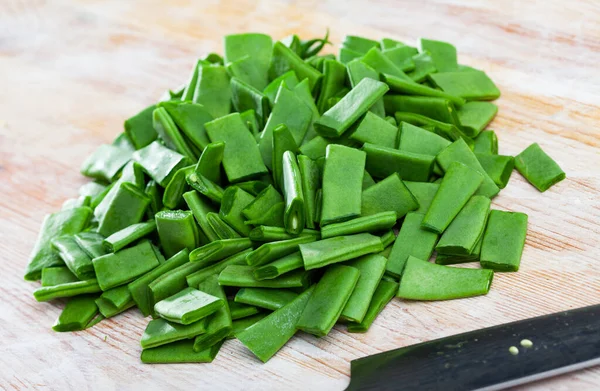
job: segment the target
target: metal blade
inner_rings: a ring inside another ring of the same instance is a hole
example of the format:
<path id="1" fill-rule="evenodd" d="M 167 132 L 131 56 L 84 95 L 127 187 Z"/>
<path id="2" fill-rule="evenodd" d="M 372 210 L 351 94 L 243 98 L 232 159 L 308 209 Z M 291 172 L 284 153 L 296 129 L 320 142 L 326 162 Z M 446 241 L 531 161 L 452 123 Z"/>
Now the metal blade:
<path id="1" fill-rule="evenodd" d="M 351 361 L 351 381 L 347 390 L 436 390 L 497 390 L 587 367 L 600 364 L 600 304 L 538 317 L 478 330 L 414 345 Z M 523 347 L 520 342 L 525 339 L 532 341 L 532 347 Z M 510 353 L 511 346 L 518 349 L 518 354 Z"/>

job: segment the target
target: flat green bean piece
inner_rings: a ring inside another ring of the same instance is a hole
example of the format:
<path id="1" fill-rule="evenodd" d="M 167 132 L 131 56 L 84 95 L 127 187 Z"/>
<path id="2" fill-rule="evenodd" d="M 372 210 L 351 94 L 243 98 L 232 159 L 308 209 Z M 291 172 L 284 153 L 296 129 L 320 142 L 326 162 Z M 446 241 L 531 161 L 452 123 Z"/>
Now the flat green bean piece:
<path id="1" fill-rule="evenodd" d="M 287 288 L 306 287 L 310 276 L 309 273 L 303 270 L 298 270 L 273 279 L 257 280 L 253 273 L 254 267 L 246 265 L 229 265 L 219 274 L 218 281 L 220 285 L 227 286 L 242 287 L 277 288 Z"/>
<path id="2" fill-rule="evenodd" d="M 425 81 L 428 75 L 433 73 L 437 71 L 437 69 L 430 54 L 427 52 L 422 52 L 412 57 L 416 68 L 406 74 L 413 80 L 418 83 Z"/>
<path id="3" fill-rule="evenodd" d="M 341 319 L 348 321 L 360 323 L 364 318 L 367 312 L 375 291 L 385 271 L 386 267 L 387 259 L 381 255 L 371 254 L 359 258 L 344 264 L 356 268 L 360 273 L 357 283 L 342 311 L 340 315 Z"/>
<path id="4" fill-rule="evenodd" d="M 113 182 L 124 166 L 131 158 L 131 151 L 108 144 L 103 144 L 94 151 L 84 162 L 81 167 L 80 172 L 84 175 L 93 178 L 109 182 Z"/>
<path id="5" fill-rule="evenodd" d="M 218 213 L 207 213 L 207 219 L 210 226 L 217 235 L 219 239 L 228 239 L 239 238 L 240 236 L 233 228 L 224 221 L 221 218 Z"/>
<path id="6" fill-rule="evenodd" d="M 161 102 L 159 106 L 165 109 L 178 127 L 186 137 L 189 142 L 195 146 L 198 150 L 203 150 L 210 142 L 204 124 L 214 119 L 203 105 L 189 101 L 177 102 L 170 102 Z"/>
<path id="7" fill-rule="evenodd" d="M 389 89 L 386 84 L 369 78 L 364 78 L 346 95 L 340 101 L 327 111 L 314 123 L 315 129 L 321 136 L 328 137 L 340 137 L 355 122 L 373 106 Z"/>
<path id="8" fill-rule="evenodd" d="M 257 280 L 272 279 L 294 270 L 302 268 L 304 265 L 300 252 L 297 252 L 290 254 L 265 265 L 259 267 L 254 270 L 253 275 Z"/>
<path id="9" fill-rule="evenodd" d="M 488 222 L 483 238 L 481 247 L 480 262 L 482 267 L 499 271 L 517 271 L 519 268 L 527 231 L 528 216 L 523 213 L 491 210 Z"/>
<path id="10" fill-rule="evenodd" d="M 498 194 L 500 190 L 481 165 L 474 154 L 464 140 L 460 139 L 454 142 L 437 155 L 436 160 L 444 171 L 448 171 L 450 165 L 454 162 L 458 162 L 463 164 L 482 175 L 483 181 L 480 188 L 477 191 L 476 195 L 484 195 L 491 199 Z"/>
<path id="11" fill-rule="evenodd" d="M 296 299 L 299 295 L 291 290 L 287 289 L 259 288 L 253 288 L 241 288 L 235 296 L 235 302 L 242 303 L 274 311 L 279 309 Z"/>
<path id="12" fill-rule="evenodd" d="M 255 228 L 250 232 L 249 237 L 252 241 L 257 242 L 270 242 L 287 240 L 296 238 L 302 236 L 311 236 L 318 240 L 320 237 L 320 232 L 317 230 L 308 229 L 304 229 L 299 235 L 291 235 L 285 231 L 285 229 L 280 227 L 266 226 L 260 226 Z"/>
<path id="13" fill-rule="evenodd" d="M 396 238 L 396 235 L 393 229 L 388 229 L 384 234 L 380 236 L 380 238 L 382 242 L 382 246 L 384 247 L 384 251 L 393 244 Z"/>
<path id="14" fill-rule="evenodd" d="M 346 75 L 346 67 L 341 63 L 335 60 L 324 60 L 324 67 L 323 76 L 320 93 L 317 102 L 317 106 L 320 114 L 324 113 L 327 100 L 333 96 L 344 87 Z"/>
<path id="15" fill-rule="evenodd" d="M 137 151 L 133 154 L 133 158 L 141 165 L 145 172 L 161 186 L 166 187 L 177 170 L 190 164 L 190 160 L 178 153 L 160 144 L 157 140 L 149 145 Z"/>
<path id="16" fill-rule="evenodd" d="M 202 334 L 205 334 L 207 330 L 207 319 L 203 319 L 189 325 L 184 325 L 173 323 L 161 318 L 150 320 L 142 336 L 140 343 L 142 348 L 146 349 L 168 344 L 178 341 L 190 339 Z"/>
<path id="17" fill-rule="evenodd" d="M 420 42 L 422 51 L 430 52 L 429 53 L 438 72 L 452 72 L 458 70 L 457 53 L 456 48 L 452 45 L 445 42 L 426 39 L 422 38 Z"/>
<path id="18" fill-rule="evenodd" d="M 255 200 L 255 197 L 236 186 L 230 186 L 224 192 L 219 213 L 219 216 L 242 236 L 248 236 L 252 228 L 251 226 L 245 224 L 245 220 L 242 211 Z"/>
<path id="19" fill-rule="evenodd" d="M 395 76 L 399 78 L 411 82 L 413 81 L 404 73 L 402 69 L 398 66 L 389 58 L 377 48 L 372 48 L 359 60 L 368 65 L 374 69 L 380 74 L 386 74 Z"/>
<path id="20" fill-rule="evenodd" d="M 193 351 L 193 341 L 183 340 L 178 341 L 152 348 L 144 349 L 141 354 L 141 362 L 149 364 L 162 364 L 185 363 L 211 363 L 217 355 L 224 341 L 217 343 L 203 351 L 197 352 Z"/>
<path id="21" fill-rule="evenodd" d="M 144 190 L 145 194 L 149 197 L 150 201 L 149 205 L 146 211 L 146 218 L 153 219 L 155 214 L 163 208 L 163 202 L 162 198 L 163 196 L 161 188 L 154 180 L 149 180 Z M 183 180 L 185 184 L 184 186 L 188 186 L 185 182 L 185 177 Z M 168 184 L 170 185 L 173 180 Z"/>
<path id="22" fill-rule="evenodd" d="M 474 101 L 472 102 L 468 102 L 458 109 L 457 114 L 462 130 L 470 137 L 475 137 L 490 123 L 497 113 L 498 107 L 494 104 L 490 102 L 480 102 Z"/>
<path id="23" fill-rule="evenodd" d="M 380 44 L 382 50 L 387 50 L 392 49 L 397 47 L 406 46 L 405 44 L 399 41 L 389 38 L 385 38 L 381 39 Z"/>
<path id="24" fill-rule="evenodd" d="M 452 162 L 448 168 L 440 184 L 440 186 L 422 222 L 423 227 L 439 234 L 443 233 L 463 207 L 477 190 L 483 181 L 483 176 L 476 171 L 459 162 Z"/>
<path id="25" fill-rule="evenodd" d="M 318 238 L 312 235 L 310 236 L 301 236 L 291 239 L 273 242 L 269 242 L 265 243 L 250 253 L 248 255 L 246 260 L 248 265 L 253 266 L 260 266 L 271 262 L 275 260 L 295 252 L 298 251 L 298 246 L 301 244 L 313 242 Z"/>
<path id="26" fill-rule="evenodd" d="M 88 329 L 91 328 L 99 323 L 106 318 L 100 313 L 101 314 L 96 314 L 88 323 L 85 327 L 84 329 Z"/>
<path id="27" fill-rule="evenodd" d="M 297 96 L 303 102 L 310 108 L 312 112 L 312 116 L 306 133 L 302 142 L 305 143 L 313 139 L 317 134 L 314 128 L 314 122 L 321 117 L 312 95 L 309 84 L 308 79 L 304 79 L 304 80 L 296 85 L 293 89 L 294 92 Z"/>
<path id="28" fill-rule="evenodd" d="M 332 223 L 345 221 L 361 215 L 361 203 L 362 183 L 365 167 L 366 154 L 364 152 L 340 145 L 329 145 L 327 149 L 323 174 L 321 225 L 322 226 Z"/>
<path id="29" fill-rule="evenodd" d="M 262 160 L 259 149 L 253 136 L 247 129 L 238 113 L 233 113 L 207 123 L 205 126 L 211 142 L 225 142 L 225 147 L 222 163 L 229 181 L 233 183 L 247 180 L 259 177 L 268 172 Z"/>
<path id="30" fill-rule="evenodd" d="M 491 202 L 486 196 L 473 196 L 466 204 L 449 226 L 441 237 L 436 247 L 437 254 L 463 255 L 467 255 L 471 254 L 484 231 L 488 216 Z"/>
<path id="31" fill-rule="evenodd" d="M 58 256 L 52 249 L 51 240 L 62 235 L 76 234 L 80 232 L 87 226 L 92 214 L 92 210 L 87 207 L 80 207 L 61 211 L 46 216 L 43 222 L 35 244 L 29 257 L 28 265 L 26 269 L 25 280 L 40 280 L 42 269 L 53 266 L 59 266 L 63 263 Z"/>
<path id="32" fill-rule="evenodd" d="M 86 295 L 69 299 L 63 310 L 58 318 L 52 328 L 54 331 L 61 332 L 83 330 L 89 322 L 98 313 L 98 309 L 95 303 L 95 297 Z"/>
<path id="33" fill-rule="evenodd" d="M 63 284 L 73 282 L 80 281 L 66 266 L 56 266 L 42 269 L 41 278 L 41 284 L 43 287 L 47 286 L 51 286 Z"/>
<path id="34" fill-rule="evenodd" d="M 104 237 L 96 232 L 87 232 L 81 232 L 73 236 L 77 243 L 82 250 L 92 259 L 100 256 L 106 254 L 106 251 L 103 244 Z"/>
<path id="35" fill-rule="evenodd" d="M 304 229 L 305 223 L 304 196 L 302 186 L 302 181 L 299 167 L 294 153 L 290 151 L 283 152 L 282 171 L 282 185 L 283 193 L 286 205 L 284 213 L 284 226 L 288 234 L 297 235 Z"/>
<path id="36" fill-rule="evenodd" d="M 362 149 L 366 154 L 366 170 L 373 176 L 379 178 L 385 178 L 396 173 L 406 180 L 424 182 L 428 180 L 431 174 L 435 158 L 434 156 L 414 153 L 376 145 L 368 143 L 365 143 Z"/>
<path id="37" fill-rule="evenodd" d="M 273 182 L 278 189 L 283 190 L 283 154 L 287 151 L 291 151 L 296 154 L 298 150 L 297 144 L 293 136 L 288 127 L 284 124 L 279 124 L 273 131 L 273 144 L 272 148 L 273 152 L 272 157 L 272 166 Z"/>
<path id="38" fill-rule="evenodd" d="M 419 208 L 419 204 L 417 200 L 412 194 L 401 179 L 398 174 L 393 174 L 374 185 L 363 191 L 362 198 L 362 216 L 367 216 L 389 211 L 395 212 L 398 219 L 410 212 Z"/>
<path id="39" fill-rule="evenodd" d="M 200 66 L 205 62 L 199 58 L 195 63 L 187 82 L 186 82 L 180 98 L 183 101 L 189 101 L 193 99 L 193 97 L 198 78 L 198 74 Z"/>
<path id="40" fill-rule="evenodd" d="M 186 175 L 186 181 L 192 188 L 216 203 L 221 203 L 223 197 L 224 191 L 222 187 L 211 181 L 207 178 L 201 175 L 196 172 L 192 172 Z"/>
<path id="41" fill-rule="evenodd" d="M 283 218 L 285 207 L 285 203 L 283 198 L 281 195 L 273 186 L 270 185 L 258 194 L 253 202 L 250 203 L 242 212 L 242 213 L 246 219 L 246 224 L 259 225 L 265 225 L 283 227 Z"/>
<path id="42" fill-rule="evenodd" d="M 400 284 L 397 296 L 405 299 L 418 300 L 445 300 L 469 297 L 487 294 L 489 290 L 493 277 L 493 270 L 479 269 L 456 268 L 434 264 L 414 257 L 410 256 L 407 262 Z"/>
<path id="43" fill-rule="evenodd" d="M 217 283 L 217 276 L 214 275 L 199 283 L 198 290 L 219 298 L 223 301 L 224 305 L 218 309 L 212 317 L 208 318 L 206 333 L 195 338 L 193 349 L 198 352 L 206 349 L 214 345 L 227 337 L 232 329 L 232 321 L 225 293 L 222 286 Z"/>
<path id="44" fill-rule="evenodd" d="M 467 136 L 455 125 L 435 120 L 426 116 L 419 114 L 407 112 L 396 112 L 394 115 L 398 122 L 407 122 L 417 126 L 433 128 L 433 131 L 437 134 L 449 140 L 454 141 L 462 138 L 468 145 L 472 147 L 474 143 L 472 139 Z"/>
<path id="45" fill-rule="evenodd" d="M 230 333 L 226 339 L 231 339 L 235 338 L 235 335 L 250 327 L 270 314 L 263 312 L 255 315 L 233 320 L 232 325 L 232 329 Z"/>
<path id="46" fill-rule="evenodd" d="M 259 308 L 254 306 L 238 303 L 229 299 L 228 304 L 230 311 L 231 316 L 233 321 L 244 318 L 249 317 L 256 314 L 260 312 Z"/>
<path id="47" fill-rule="evenodd" d="M 145 215 L 146 210 L 150 202 L 150 198 L 138 187 L 128 182 L 122 182 L 117 190 L 102 219 L 99 220 L 98 232 L 105 237 L 114 233 L 133 224 L 139 223 Z"/>
<path id="48" fill-rule="evenodd" d="M 36 289 L 33 293 L 35 299 L 39 302 L 47 301 L 58 298 L 72 297 L 84 294 L 101 292 L 102 291 L 96 279 L 91 279 L 91 280 L 71 282 L 50 286 L 43 286 Z"/>
<path id="49" fill-rule="evenodd" d="M 367 112 L 363 119 L 358 124 L 355 130 L 350 134 L 349 138 L 361 143 L 369 143 L 391 148 L 396 148 L 398 133 L 398 128 L 395 126 L 390 124 L 384 119 L 376 115 L 371 112 Z"/>
<path id="50" fill-rule="evenodd" d="M 186 248 L 170 258 L 164 263 L 128 284 L 127 286 L 131 294 L 133 300 L 145 317 L 153 313 L 153 302 L 150 297 L 150 290 L 149 285 L 161 276 L 168 272 L 188 263 L 188 252 Z M 183 279 L 185 287 L 185 275 Z"/>
<path id="51" fill-rule="evenodd" d="M 405 45 L 400 45 L 391 48 L 383 49 L 382 53 L 387 57 L 400 69 L 405 72 L 413 70 L 416 66 L 412 57 L 418 53 L 417 49 L 413 47 Z"/>
<path id="52" fill-rule="evenodd" d="M 199 237 L 198 228 L 194 219 L 192 212 L 188 211 L 177 210 L 171 211 L 168 210 L 157 213 L 155 217 L 158 234 L 161 245 L 166 257 L 170 257 L 186 247 L 190 251 L 196 248 L 199 242 Z"/>
<path id="53" fill-rule="evenodd" d="M 247 348 L 263 362 L 268 361 L 296 332 L 296 325 L 309 299 L 315 289 L 311 287 L 286 305 L 242 331 L 235 334 L 236 338 L 240 340 Z M 267 334 L 270 338 L 264 338 Z"/>
<path id="54" fill-rule="evenodd" d="M 234 76 L 231 80 L 232 100 L 234 109 L 240 113 L 249 110 L 253 110 L 259 122 L 259 129 L 262 129 L 270 113 L 270 106 L 268 98 L 258 89 Z"/>
<path id="55" fill-rule="evenodd" d="M 263 94 L 268 98 L 271 105 L 274 105 L 275 99 L 282 83 L 285 82 L 285 85 L 289 88 L 295 88 L 299 82 L 295 72 L 291 70 L 274 79 L 263 91 Z"/>
<path id="56" fill-rule="evenodd" d="M 207 200 L 200 196 L 198 192 L 194 190 L 183 194 L 183 197 L 187 205 L 192 212 L 202 231 L 208 239 L 210 241 L 218 240 L 219 238 L 209 224 L 207 218 L 207 214 L 215 211 Z"/>
<path id="57" fill-rule="evenodd" d="M 372 186 L 376 184 L 375 180 L 372 177 L 369 173 L 365 170 L 363 178 L 363 182 L 362 187 L 363 191 Z"/>
<path id="58" fill-rule="evenodd" d="M 213 275 L 217 275 L 223 271 L 229 265 L 246 265 L 246 255 L 251 252 L 251 249 L 247 249 L 222 260 L 210 266 L 194 270 L 186 274 L 184 280 L 187 280 L 187 285 L 190 286 L 195 287 L 207 278 Z M 193 265 L 202 264 L 197 262 L 189 262 Z"/>
<path id="59" fill-rule="evenodd" d="M 255 139 L 259 139 L 260 135 L 261 128 L 258 122 L 258 119 L 254 111 L 255 110 L 247 110 L 239 114 L 242 120 Z"/>
<path id="60" fill-rule="evenodd" d="M 416 83 L 410 78 L 406 79 L 387 74 L 383 74 L 383 80 L 390 88 L 392 92 L 398 93 L 406 95 L 410 95 L 441 98 L 446 99 L 458 106 L 462 106 L 466 103 L 464 99 L 437 89 L 432 88 L 425 85 Z"/>
<path id="61" fill-rule="evenodd" d="M 274 79 L 293 69 L 299 80 L 303 80 L 306 78 L 309 80 L 311 91 L 313 91 L 322 78 L 322 74 L 317 70 L 305 62 L 293 51 L 280 42 L 276 42 L 273 46 L 273 54 L 271 64 L 269 70 L 269 78 Z"/>
<path id="62" fill-rule="evenodd" d="M 487 130 L 481 132 L 474 140 L 474 152 L 477 154 L 498 154 L 498 140 L 496 135 L 493 130 Z"/>
<path id="63" fill-rule="evenodd" d="M 220 169 L 223 158 L 226 143 L 220 142 L 208 144 L 203 151 L 194 170 L 197 173 L 203 176 L 214 183 L 221 183 L 221 169 Z"/>
<path id="64" fill-rule="evenodd" d="M 321 186 L 320 170 L 318 164 L 307 156 L 300 155 L 297 157 L 302 185 L 302 191 L 304 198 L 305 226 L 310 229 L 315 228 L 315 218 L 316 204 L 315 202 L 316 192 Z"/>
<path id="65" fill-rule="evenodd" d="M 515 159 L 511 156 L 486 154 L 474 153 L 477 159 L 488 175 L 500 189 L 505 188 L 509 180 L 515 164 Z"/>
<path id="66" fill-rule="evenodd" d="M 269 186 L 272 185 L 271 179 L 269 175 L 266 175 L 260 179 L 262 180 L 256 180 L 237 183 L 236 186 L 249 193 L 254 196 L 256 196 L 264 190 Z"/>
<path id="67" fill-rule="evenodd" d="M 326 239 L 331 237 L 355 234 L 367 232 L 372 233 L 392 228 L 395 224 L 397 219 L 396 211 L 383 211 L 344 222 L 331 224 L 322 228 L 321 233 L 322 239 Z"/>
<path id="68" fill-rule="evenodd" d="M 360 234 L 334 237 L 312 243 L 302 244 L 299 247 L 304 263 L 305 269 L 309 270 L 322 267 L 334 263 L 343 262 L 349 260 L 368 254 L 380 252 L 384 249 L 380 238 L 368 233 L 362 233 Z"/>
<path id="69" fill-rule="evenodd" d="M 342 46 L 357 52 L 363 54 L 367 52 L 373 48 L 380 48 L 379 42 L 363 37 L 347 35 L 342 43 Z"/>
<path id="70" fill-rule="evenodd" d="M 65 235 L 52 239 L 51 243 L 53 247 L 57 252 L 59 256 L 64 262 L 71 272 L 76 275 L 79 280 L 87 280 L 95 277 L 94 270 L 91 259 L 86 252 L 83 251 L 77 243 L 73 235 Z"/>
<path id="71" fill-rule="evenodd" d="M 379 73 L 374 69 L 360 60 L 360 57 L 355 59 L 347 63 L 347 72 L 351 87 L 354 88 L 362 79 L 366 78 L 370 78 L 374 80 L 379 80 Z M 380 117 L 385 117 L 385 112 L 383 100 L 381 98 L 373 104 L 368 111 Z"/>
<path id="72" fill-rule="evenodd" d="M 171 322 L 188 325 L 208 316 L 220 309 L 224 305 L 224 301 L 220 298 L 198 290 L 192 287 L 188 287 L 172 296 L 162 300 L 154 305 L 154 310 L 158 316 Z"/>
<path id="73" fill-rule="evenodd" d="M 401 276 L 405 267 L 408 257 L 412 256 L 428 260 L 433 252 L 434 248 L 439 237 L 437 233 L 426 230 L 421 227 L 424 215 L 419 213 L 408 213 L 405 218 L 392 248 L 386 268 L 386 272 L 397 278 Z"/>
<path id="74" fill-rule="evenodd" d="M 434 120 L 444 123 L 459 126 L 460 125 L 454 104 L 448 99 L 437 97 L 399 95 L 385 95 L 384 102 L 386 113 L 393 114 L 397 112 L 408 112 L 422 115 Z"/>
<path id="75" fill-rule="evenodd" d="M 108 186 L 98 182 L 88 182 L 80 187 L 78 190 L 78 194 L 83 197 L 88 196 L 92 197 L 93 200 L 99 196 L 106 191 Z"/>
<path id="76" fill-rule="evenodd" d="M 469 100 L 493 100 L 500 97 L 500 91 L 493 82 L 484 72 L 475 70 L 466 72 L 462 71 L 454 72 L 447 72 L 431 74 L 429 79 L 438 87 L 450 94 Z"/>
<path id="77" fill-rule="evenodd" d="M 252 86 L 260 90 L 264 89 L 268 81 L 268 71 L 271 60 L 273 43 L 271 37 L 265 34 L 251 33 L 228 35 L 224 37 L 224 42 L 225 54 L 224 56 L 225 64 L 247 58 L 249 68 L 253 69 L 257 76 L 253 80 Z"/>
<path id="78" fill-rule="evenodd" d="M 126 247 L 132 243 L 151 234 L 156 231 L 156 224 L 155 220 L 150 220 L 146 222 L 134 224 L 114 233 L 105 239 L 104 239 L 103 243 L 106 249 L 111 252 L 116 252 Z"/>
<path id="79" fill-rule="evenodd" d="M 410 152 L 428 155 L 436 155 L 451 144 L 451 142 L 444 138 L 434 133 L 417 126 L 402 121 L 399 128 L 400 130 L 398 144 L 398 149 Z"/>
<path id="80" fill-rule="evenodd" d="M 417 201 L 419 206 L 414 212 L 424 214 L 428 211 L 432 201 L 439 188 L 439 184 L 433 183 L 403 181 L 405 185 Z"/>
<path id="81" fill-rule="evenodd" d="M 194 89 L 193 102 L 202 104 L 209 113 L 215 118 L 221 117 L 230 113 L 231 107 L 231 94 L 229 78 L 227 70 L 224 66 L 212 64 L 209 65 L 198 63 L 198 79 Z"/>
<path id="82" fill-rule="evenodd" d="M 96 301 L 97 306 L 104 317 L 108 318 L 116 315 L 135 305 L 127 285 L 123 285 L 118 287 L 110 289 L 102 293 L 102 294 Z"/>
<path id="83" fill-rule="evenodd" d="M 288 89 L 284 82 L 278 91 L 272 111 L 260 136 L 258 144 L 264 163 L 268 168 L 273 169 L 273 133 L 274 129 L 283 124 L 288 128 L 296 143 L 296 147 L 301 144 L 311 123 L 312 115 L 312 111 L 296 93 Z"/>
<path id="84" fill-rule="evenodd" d="M 132 117 L 128 119 L 124 122 L 124 128 L 127 135 L 136 149 L 140 149 L 150 144 L 157 138 L 157 134 L 153 127 L 152 120 L 152 114 L 156 106 L 155 105 L 151 105 Z"/>
<path id="85" fill-rule="evenodd" d="M 448 265 L 479 261 L 480 257 L 481 248 L 483 232 L 475 247 L 469 255 L 455 255 L 437 254 L 435 261 L 435 263 L 442 265 Z"/>
<path id="86" fill-rule="evenodd" d="M 99 285 L 104 291 L 131 281 L 158 266 L 159 262 L 149 241 L 144 241 L 132 247 L 122 250 L 116 253 L 111 253 L 94 259 L 93 263 Z"/>
<path id="87" fill-rule="evenodd" d="M 237 238 L 233 239 L 216 240 L 194 250 L 189 255 L 190 262 L 200 262 L 204 266 L 210 266 L 216 262 L 252 247 L 252 241 L 247 238 Z"/>
<path id="88" fill-rule="evenodd" d="M 360 323 L 349 323 L 347 327 L 348 332 L 355 333 L 366 333 L 377 316 L 396 294 L 398 290 L 398 283 L 391 281 L 381 280 L 378 285 L 374 293 L 368 309 L 363 319 Z"/>
<path id="89" fill-rule="evenodd" d="M 80 196 L 80 197 L 68 199 L 62 204 L 61 210 L 70 209 L 80 207 L 90 207 L 91 201 L 91 197 L 87 196 Z"/>
<path id="90" fill-rule="evenodd" d="M 357 268 L 343 265 L 334 265 L 326 270 L 323 276 L 316 285 L 313 293 L 307 303 L 296 325 L 296 328 L 319 337 L 327 335 L 334 325 L 340 316 L 354 289 L 361 273 Z"/>
<path id="91" fill-rule="evenodd" d="M 161 107 L 157 107 L 153 113 L 153 125 L 161 140 L 163 140 L 167 147 L 178 152 L 192 161 L 196 160 L 198 157 L 187 143 L 184 137 L 181 133 L 165 108 Z"/>
<path id="92" fill-rule="evenodd" d="M 560 167 L 550 156 L 545 153 L 537 143 L 533 143 L 522 152 L 515 157 L 515 166 L 520 173 L 534 186 L 541 192 L 545 191 L 555 184 L 563 180 L 566 176 L 564 172 Z"/>

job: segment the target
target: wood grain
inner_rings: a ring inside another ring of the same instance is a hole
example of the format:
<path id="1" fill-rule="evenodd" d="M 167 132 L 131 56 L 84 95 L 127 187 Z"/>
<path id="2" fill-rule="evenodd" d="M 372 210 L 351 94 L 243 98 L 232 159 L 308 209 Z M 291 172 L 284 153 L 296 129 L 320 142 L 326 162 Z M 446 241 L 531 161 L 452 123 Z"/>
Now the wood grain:
<path id="1" fill-rule="evenodd" d="M 540 1 L 378 0 L 238 1 L 5 0 L 0 3 L 0 151 L 0 339 L 0 389 L 184 389 L 209 387 L 223 389 L 343 389 L 349 381 L 349 362 L 358 357 L 469 330 L 600 302 L 600 274 L 598 267 L 600 240 L 600 152 L 600 74 L 600 4 L 596 1 Z M 36 303 L 31 294 L 37 284 L 22 281 L 23 270 L 43 216 L 59 208 L 85 181 L 76 168 L 99 143 L 108 142 L 121 130 L 123 120 L 184 81 L 195 58 L 210 51 L 220 51 L 223 34 L 260 30 L 280 39 L 293 31 L 307 37 L 322 35 L 328 26 L 336 43 L 346 34 L 363 34 L 376 38 L 387 36 L 413 43 L 420 37 L 448 40 L 458 46 L 460 62 L 484 69 L 501 88 L 500 110 L 491 127 L 499 133 L 501 154 L 517 154 L 534 140 L 559 162 L 569 178 L 542 195 L 514 172 L 508 187 L 493 201 L 496 208 L 529 213 L 530 226 L 520 272 L 497 274 L 488 296 L 433 304 L 393 300 L 367 334 L 349 334 L 340 326 L 325 339 L 299 334 L 267 364 L 261 364 L 238 341 L 228 341 L 211 365 L 141 365 L 139 339 L 147 321 L 136 311 L 130 311 L 87 331 L 61 334 L 50 330 L 62 303 Z M 600 389 L 600 368 L 593 368 L 530 385 L 528 389 Z"/>

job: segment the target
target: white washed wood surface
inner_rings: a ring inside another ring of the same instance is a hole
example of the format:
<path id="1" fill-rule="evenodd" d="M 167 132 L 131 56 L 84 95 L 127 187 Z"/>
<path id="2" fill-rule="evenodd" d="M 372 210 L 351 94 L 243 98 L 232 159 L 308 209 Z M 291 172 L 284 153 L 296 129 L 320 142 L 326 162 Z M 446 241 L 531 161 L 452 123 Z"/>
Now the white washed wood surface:
<path id="1" fill-rule="evenodd" d="M 0 389 L 112 390 L 148 389 L 303 389 L 342 390 L 349 381 L 350 361 L 358 357 L 461 332 L 600 302 L 600 199 L 600 75 L 600 4 L 597 0 L 581 1 L 407 1 L 270 1 L 31 0 L 1 0 L 0 11 Z M 394 301 L 388 305 L 367 334 L 349 334 L 340 326 L 324 339 L 299 334 L 266 364 L 261 364 L 238 341 L 228 341 L 211 365 L 141 365 L 139 339 L 147 322 L 135 309 L 81 333 L 54 333 L 50 328 L 59 313 L 60 303 L 36 303 L 31 294 L 38 284 L 22 281 L 23 269 L 44 215 L 58 209 L 86 180 L 78 174 L 79 163 L 101 143 L 110 142 L 121 129 L 123 120 L 157 99 L 166 90 L 184 81 L 195 58 L 210 51 L 220 51 L 223 34 L 260 30 L 279 38 L 294 32 L 306 37 L 321 36 L 329 26 L 335 44 L 346 34 L 364 34 L 375 38 L 387 36 L 415 44 L 419 37 L 448 40 L 458 46 L 460 62 L 484 69 L 501 88 L 500 111 L 492 126 L 500 136 L 500 153 L 514 155 L 536 140 L 565 170 L 568 178 L 542 195 L 514 172 L 508 187 L 494 201 L 494 207 L 529 213 L 529 230 L 520 272 L 496 274 L 490 293 L 485 297 L 434 303 Z M 597 367 L 530 385 L 530 390 L 600 389 L 600 371 Z"/>

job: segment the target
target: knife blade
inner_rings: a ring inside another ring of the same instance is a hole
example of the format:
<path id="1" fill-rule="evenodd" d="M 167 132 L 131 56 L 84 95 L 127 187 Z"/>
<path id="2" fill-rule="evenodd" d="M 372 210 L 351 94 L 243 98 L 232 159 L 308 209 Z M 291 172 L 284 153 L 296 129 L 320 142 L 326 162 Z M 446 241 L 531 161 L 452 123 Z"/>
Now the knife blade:
<path id="1" fill-rule="evenodd" d="M 518 321 L 434 340 L 358 359 L 351 362 L 351 381 L 346 391 L 363 390 L 442 390 L 497 390 L 600 364 L 600 304 Z"/>

